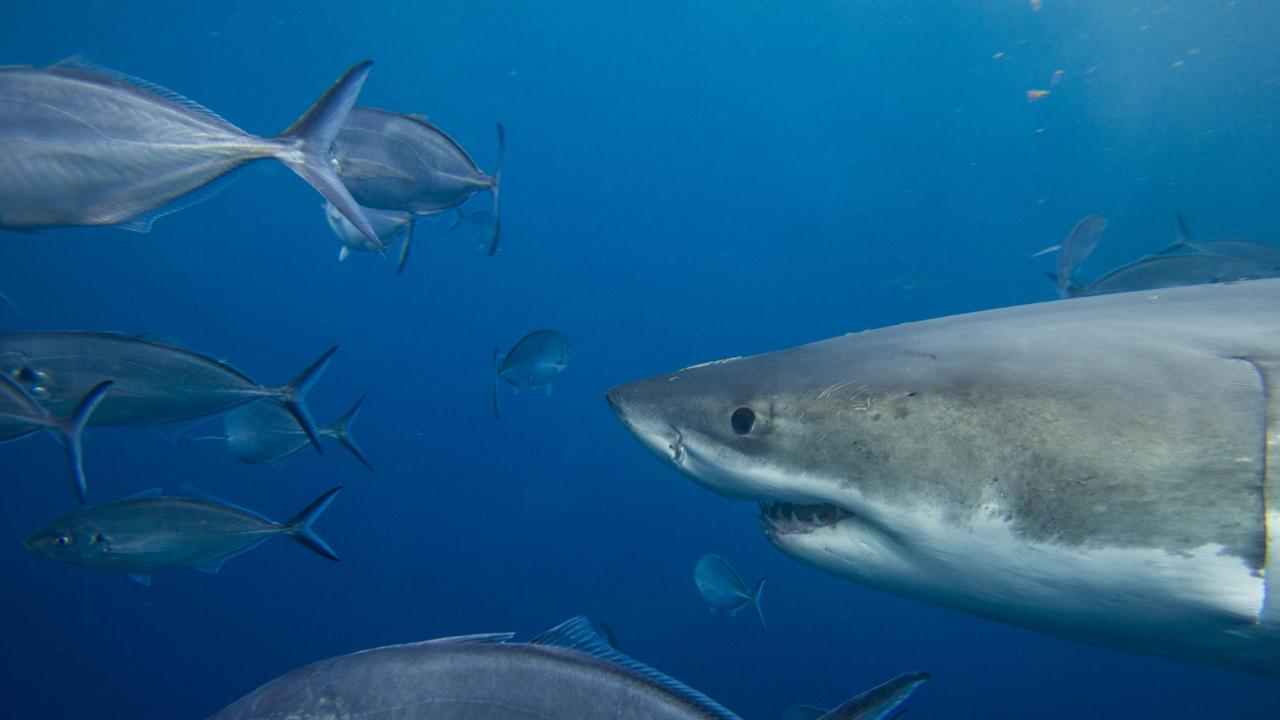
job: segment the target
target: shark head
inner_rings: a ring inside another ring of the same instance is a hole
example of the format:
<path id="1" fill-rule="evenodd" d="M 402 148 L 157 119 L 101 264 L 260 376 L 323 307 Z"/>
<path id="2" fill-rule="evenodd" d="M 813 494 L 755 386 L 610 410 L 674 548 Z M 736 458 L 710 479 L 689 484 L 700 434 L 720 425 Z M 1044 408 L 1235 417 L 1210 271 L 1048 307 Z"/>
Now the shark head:
<path id="1" fill-rule="evenodd" d="M 758 502 L 760 528 L 778 550 L 817 569 L 892 593 L 1076 640 L 1253 669 L 1266 665 L 1231 657 L 1231 624 L 1256 622 L 1268 596 L 1261 572 L 1267 553 L 1260 489 L 1261 387 L 1254 365 L 1225 353 L 1206 353 L 1199 338 L 1133 330 L 1138 298 L 1119 301 L 1113 314 L 1108 303 L 1069 301 L 936 320 L 858 333 L 772 353 L 709 363 L 615 387 L 606 396 L 621 421 L 650 452 L 696 483 L 724 497 Z"/>

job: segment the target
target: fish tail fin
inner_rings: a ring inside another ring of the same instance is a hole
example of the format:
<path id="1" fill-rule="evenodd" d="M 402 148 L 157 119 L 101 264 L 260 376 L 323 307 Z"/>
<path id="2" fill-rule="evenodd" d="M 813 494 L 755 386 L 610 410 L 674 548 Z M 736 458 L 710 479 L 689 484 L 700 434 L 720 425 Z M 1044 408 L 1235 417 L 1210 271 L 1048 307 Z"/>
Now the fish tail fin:
<path id="1" fill-rule="evenodd" d="M 487 256 L 493 256 L 497 250 L 501 235 L 500 192 L 502 165 L 505 153 L 505 131 L 503 123 L 496 123 L 498 142 L 498 158 L 493 176 L 493 184 L 491 189 L 493 201 L 494 226 L 486 253 Z"/>
<path id="2" fill-rule="evenodd" d="M 305 395 L 323 372 L 338 348 L 334 345 L 286 384 L 274 389 L 271 393 L 293 417 L 299 426 L 306 434 L 318 453 L 323 454 L 323 450 L 320 444 L 320 434 L 305 403 Z"/>
<path id="3" fill-rule="evenodd" d="M 397 263 L 396 271 L 396 275 L 401 275 L 406 267 L 410 254 L 414 228 L 416 221 L 416 215 L 411 215 L 405 231 Z"/>
<path id="4" fill-rule="evenodd" d="M 338 177 L 330 161 L 331 147 L 356 100 L 372 66 L 372 61 L 364 61 L 351 68 L 314 103 L 311 108 L 275 139 L 285 143 L 279 158 L 322 195 L 376 247 L 383 246 L 362 210 Z"/>
<path id="5" fill-rule="evenodd" d="M 313 530 L 312 525 L 328 506 L 343 486 L 338 486 L 326 492 L 303 509 L 283 525 L 283 529 L 292 539 L 320 555 L 334 561 L 340 561 L 340 558 L 324 540 Z"/>
<path id="6" fill-rule="evenodd" d="M 87 482 L 83 467 L 83 454 L 82 441 L 83 431 L 94 411 L 102 401 L 115 382 L 109 380 L 98 384 L 85 395 L 71 413 L 64 417 L 58 419 L 56 428 L 66 448 L 78 498 L 81 503 L 87 502 Z"/>
<path id="7" fill-rule="evenodd" d="M 768 628 L 762 608 L 761 601 L 762 594 L 766 583 L 766 578 L 761 578 L 752 593 L 751 599 L 762 624 L 762 627 L 767 634 Z"/>
<path id="8" fill-rule="evenodd" d="M 493 377 L 492 380 L 492 409 L 496 420 L 501 421 L 502 417 L 499 402 L 499 375 L 497 371 L 499 347 L 495 345 L 492 352 Z"/>
<path id="9" fill-rule="evenodd" d="M 351 428 L 363 404 L 368 396 L 366 392 L 351 408 L 325 430 L 325 434 L 331 437 L 345 448 L 370 471 L 374 471 L 374 469 L 355 440 L 351 433 Z"/>
<path id="10" fill-rule="evenodd" d="M 466 217 L 464 213 L 459 209 L 455 209 L 455 215 L 453 221 L 445 231 L 446 234 L 451 233 L 456 229 L 462 225 Z"/>

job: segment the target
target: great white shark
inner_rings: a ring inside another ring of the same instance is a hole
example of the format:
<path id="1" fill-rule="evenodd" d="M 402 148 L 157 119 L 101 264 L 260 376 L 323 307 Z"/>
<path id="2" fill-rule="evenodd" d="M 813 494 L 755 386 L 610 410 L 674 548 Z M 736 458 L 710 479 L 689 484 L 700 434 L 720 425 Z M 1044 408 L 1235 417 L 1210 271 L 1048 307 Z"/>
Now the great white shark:
<path id="1" fill-rule="evenodd" d="M 613 388 L 606 397 L 622 421 L 648 449 L 699 484 L 726 497 L 760 501 L 763 532 L 786 555 L 824 571 L 885 591 L 1076 641 L 1280 677 L 1280 280 L 1259 280 L 1057 301 L 940 318 L 857 333 L 767 354 L 708 363 Z"/>

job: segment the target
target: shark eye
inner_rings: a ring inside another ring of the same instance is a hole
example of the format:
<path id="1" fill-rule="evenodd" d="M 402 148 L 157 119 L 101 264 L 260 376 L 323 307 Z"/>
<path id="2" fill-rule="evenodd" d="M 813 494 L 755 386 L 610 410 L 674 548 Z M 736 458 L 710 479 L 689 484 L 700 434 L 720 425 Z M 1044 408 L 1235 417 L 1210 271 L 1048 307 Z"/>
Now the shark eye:
<path id="1" fill-rule="evenodd" d="M 53 541 L 56 546 L 63 547 L 72 544 L 73 540 L 72 536 L 64 534 L 58 537 Z"/>
<path id="2" fill-rule="evenodd" d="M 754 425 L 756 418 L 754 411 L 747 407 L 740 407 L 733 412 L 731 419 L 731 425 L 734 432 L 740 435 L 746 435 L 751 431 Z"/>

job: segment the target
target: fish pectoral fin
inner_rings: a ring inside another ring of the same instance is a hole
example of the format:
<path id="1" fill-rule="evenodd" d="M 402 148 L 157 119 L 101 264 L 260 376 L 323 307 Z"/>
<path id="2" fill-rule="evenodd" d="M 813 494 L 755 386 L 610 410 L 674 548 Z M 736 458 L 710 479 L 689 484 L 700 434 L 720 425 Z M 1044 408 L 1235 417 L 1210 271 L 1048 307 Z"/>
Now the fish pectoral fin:
<path id="1" fill-rule="evenodd" d="M 151 587 L 151 576 L 148 574 L 132 573 L 127 576 L 134 581 L 145 587 Z"/>
<path id="2" fill-rule="evenodd" d="M 339 262 L 343 262 L 350 256 L 351 252 L 350 248 L 344 245 L 340 248 L 339 252 L 338 257 Z"/>
<path id="3" fill-rule="evenodd" d="M 214 561 L 200 565 L 192 566 L 196 570 L 208 574 L 217 574 L 220 570 L 223 564 L 231 556 L 215 559 Z"/>

